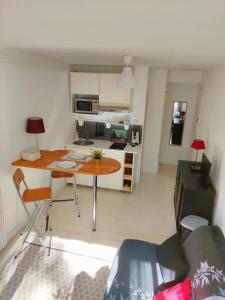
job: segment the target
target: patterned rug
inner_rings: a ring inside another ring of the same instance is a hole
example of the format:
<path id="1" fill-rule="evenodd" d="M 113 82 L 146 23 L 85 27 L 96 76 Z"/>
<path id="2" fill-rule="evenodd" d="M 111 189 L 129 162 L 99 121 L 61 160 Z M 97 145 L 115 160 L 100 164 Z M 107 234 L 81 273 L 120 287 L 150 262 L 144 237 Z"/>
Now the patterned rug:
<path id="1" fill-rule="evenodd" d="M 48 256 L 48 251 L 44 248 L 36 245 L 28 244 L 25 250 L 19 255 L 17 259 L 11 258 L 0 268 L 0 300 L 63 300 L 98 300 L 102 299 L 111 263 L 103 260 L 71 253 L 59 250 L 51 249 L 50 256 Z"/>

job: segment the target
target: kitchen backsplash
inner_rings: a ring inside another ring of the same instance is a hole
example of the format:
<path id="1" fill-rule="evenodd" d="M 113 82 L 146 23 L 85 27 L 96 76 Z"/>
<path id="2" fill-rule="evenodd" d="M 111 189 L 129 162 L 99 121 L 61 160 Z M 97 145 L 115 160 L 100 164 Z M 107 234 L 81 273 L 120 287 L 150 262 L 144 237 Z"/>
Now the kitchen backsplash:
<path id="1" fill-rule="evenodd" d="M 111 124 L 111 128 L 106 128 L 106 126 L 104 122 L 85 121 L 83 125 L 84 126 L 79 126 L 78 121 L 76 121 L 76 125 L 77 131 L 79 138 L 85 138 L 103 140 L 111 140 L 113 132 L 113 130 L 117 130 L 124 129 L 124 125 L 122 124 Z M 139 136 L 140 144 L 142 141 L 142 126 L 140 125 L 129 125 L 129 129 L 127 131 L 127 140 L 129 144 L 131 142 L 132 134 L 132 130 L 139 131 Z"/>

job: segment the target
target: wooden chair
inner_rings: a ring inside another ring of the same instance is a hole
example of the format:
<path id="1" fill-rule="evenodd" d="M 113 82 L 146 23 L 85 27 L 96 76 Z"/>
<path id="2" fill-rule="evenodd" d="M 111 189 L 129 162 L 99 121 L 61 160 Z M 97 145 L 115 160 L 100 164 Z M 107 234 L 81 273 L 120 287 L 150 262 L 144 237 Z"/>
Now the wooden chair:
<path id="1" fill-rule="evenodd" d="M 74 197 L 71 199 L 66 199 L 56 200 L 52 199 L 50 205 L 52 205 L 52 203 L 57 202 L 74 201 L 75 203 L 75 209 L 76 207 L 78 217 L 80 217 L 80 209 L 78 201 L 77 187 L 76 182 L 76 177 L 74 174 L 65 172 L 57 171 L 52 171 L 51 174 L 51 180 L 50 185 L 52 190 L 53 188 L 53 180 L 59 180 L 66 179 L 64 180 L 71 178 L 73 179 L 73 185 Z"/>
<path id="2" fill-rule="evenodd" d="M 29 220 L 27 226 L 27 232 L 23 241 L 20 249 L 15 256 L 15 259 L 20 254 L 27 239 L 31 232 L 32 227 L 37 234 L 37 235 L 42 245 L 45 247 L 44 243 L 42 239 L 49 229 L 49 206 L 51 202 L 51 187 L 44 187 L 32 189 L 29 189 L 22 171 L 19 167 L 14 173 L 13 178 L 14 183 L 20 199 L 23 206 L 27 215 Z M 46 223 L 45 226 L 45 230 L 43 234 L 40 233 L 35 224 L 40 216 L 44 217 Z M 35 208 L 31 214 L 26 205 L 30 203 L 34 203 Z M 22 193 L 21 189 L 21 184 L 23 182 L 25 189 Z M 46 214 L 43 213 L 45 206 L 46 208 Z"/>

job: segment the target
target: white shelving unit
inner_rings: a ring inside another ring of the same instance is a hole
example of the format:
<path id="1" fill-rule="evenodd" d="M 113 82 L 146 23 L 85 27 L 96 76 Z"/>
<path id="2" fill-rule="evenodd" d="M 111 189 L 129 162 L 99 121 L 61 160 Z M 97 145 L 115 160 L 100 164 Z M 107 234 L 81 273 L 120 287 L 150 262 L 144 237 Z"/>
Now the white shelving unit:
<path id="1" fill-rule="evenodd" d="M 134 172 L 135 168 L 135 153 L 125 152 L 124 160 L 124 164 L 123 181 L 123 191 L 132 192 L 134 186 L 135 176 Z"/>

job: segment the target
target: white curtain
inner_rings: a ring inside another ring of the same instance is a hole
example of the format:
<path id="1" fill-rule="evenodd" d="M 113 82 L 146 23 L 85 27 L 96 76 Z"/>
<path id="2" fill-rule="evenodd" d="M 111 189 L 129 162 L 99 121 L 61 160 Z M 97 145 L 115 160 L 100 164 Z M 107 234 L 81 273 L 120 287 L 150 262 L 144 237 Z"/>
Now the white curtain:
<path id="1" fill-rule="evenodd" d="M 3 209 L 2 198 L 1 189 L 0 191 L 0 249 L 2 249 L 7 243 L 6 233 L 5 229 L 4 218 Z"/>

